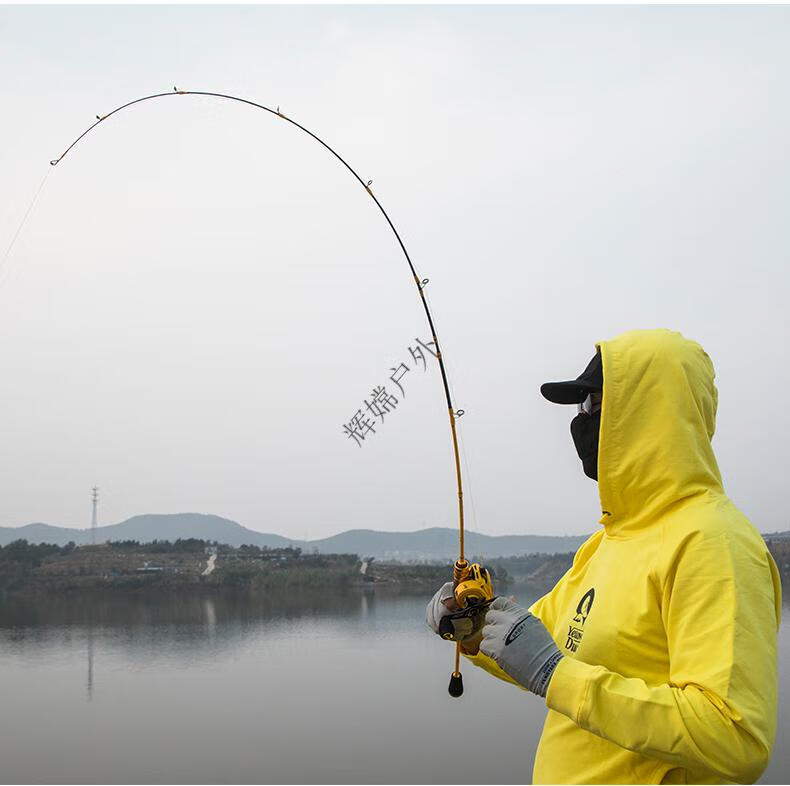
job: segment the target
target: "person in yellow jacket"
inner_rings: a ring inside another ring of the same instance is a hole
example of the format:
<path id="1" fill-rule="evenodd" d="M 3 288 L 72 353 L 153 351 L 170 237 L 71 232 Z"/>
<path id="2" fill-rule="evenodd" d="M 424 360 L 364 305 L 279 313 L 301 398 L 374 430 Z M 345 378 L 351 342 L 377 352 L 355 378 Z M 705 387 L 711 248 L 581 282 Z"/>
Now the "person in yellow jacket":
<path id="1" fill-rule="evenodd" d="M 542 394 L 551 401 L 579 405 L 571 430 L 585 473 L 599 481 L 602 527 L 580 547 L 569 570 L 551 591 L 527 609 L 501 597 L 488 610 L 482 632 L 458 631 L 466 657 L 492 674 L 544 697 L 549 709 L 534 763 L 534 783 L 745 783 L 757 780 L 770 759 L 777 721 L 777 638 L 781 601 L 779 574 L 761 536 L 725 494 L 712 446 L 717 400 L 712 361 L 698 344 L 668 330 L 632 331 L 598 344 L 592 363 L 576 381 L 542 385 Z M 453 609 L 452 583 L 435 594 L 426 611 L 428 624 L 438 632 L 438 620 Z"/>

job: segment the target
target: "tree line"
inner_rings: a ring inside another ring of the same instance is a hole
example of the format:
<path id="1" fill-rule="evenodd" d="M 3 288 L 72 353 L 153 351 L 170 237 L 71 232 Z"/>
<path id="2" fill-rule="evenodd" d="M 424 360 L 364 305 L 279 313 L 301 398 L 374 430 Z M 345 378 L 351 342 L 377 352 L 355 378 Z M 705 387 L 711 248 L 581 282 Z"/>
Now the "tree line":
<path id="1" fill-rule="evenodd" d="M 143 551 L 150 554 L 201 553 L 207 548 L 213 547 L 221 554 L 233 553 L 250 557 L 279 556 L 292 559 L 300 558 L 301 549 L 297 547 L 273 548 L 248 544 L 235 547 L 213 541 L 195 538 L 180 538 L 173 541 L 156 539 L 146 542 L 132 539 L 113 541 L 109 541 L 106 545 L 111 549 L 119 551 Z M 26 564 L 32 567 L 39 567 L 48 556 L 65 556 L 75 551 L 79 547 L 72 541 L 63 546 L 49 543 L 30 543 L 25 539 L 19 539 L 0 547 L 0 563 L 17 563 Z"/>
<path id="2" fill-rule="evenodd" d="M 45 558 L 55 555 L 60 556 L 70 554 L 77 547 L 72 540 L 64 546 L 53 544 L 43 543 L 33 544 L 24 539 L 18 539 L 8 544 L 4 547 L 0 546 L 0 563 L 16 563 L 27 564 L 33 567 L 39 567 Z"/>

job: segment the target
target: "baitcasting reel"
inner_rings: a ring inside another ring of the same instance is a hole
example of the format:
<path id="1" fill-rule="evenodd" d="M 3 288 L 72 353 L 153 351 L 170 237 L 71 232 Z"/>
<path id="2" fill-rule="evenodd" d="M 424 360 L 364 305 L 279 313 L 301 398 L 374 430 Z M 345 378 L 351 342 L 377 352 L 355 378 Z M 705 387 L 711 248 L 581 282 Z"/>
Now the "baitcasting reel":
<path id="1" fill-rule="evenodd" d="M 440 625 L 440 634 L 444 639 L 453 640 L 455 633 L 454 620 L 466 618 L 473 619 L 484 613 L 494 599 L 493 587 L 489 570 L 476 563 L 470 563 L 464 559 L 459 559 L 454 566 L 453 575 L 455 600 L 459 610 L 442 618 Z M 452 697 L 460 697 L 463 693 L 463 684 L 460 668 L 461 644 L 456 642 L 455 667 L 450 680 L 448 691 Z"/>

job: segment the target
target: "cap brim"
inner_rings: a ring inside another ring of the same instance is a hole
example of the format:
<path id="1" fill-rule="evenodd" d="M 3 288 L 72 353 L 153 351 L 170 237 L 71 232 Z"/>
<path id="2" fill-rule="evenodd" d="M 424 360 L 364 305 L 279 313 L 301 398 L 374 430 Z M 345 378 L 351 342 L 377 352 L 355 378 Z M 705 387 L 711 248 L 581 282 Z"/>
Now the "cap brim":
<path id="1" fill-rule="evenodd" d="M 583 402 L 592 391 L 600 390 L 600 386 L 593 383 L 587 383 L 576 380 L 571 381 L 553 382 L 544 383 L 540 389 L 541 393 L 548 401 L 558 404 L 578 404 Z"/>

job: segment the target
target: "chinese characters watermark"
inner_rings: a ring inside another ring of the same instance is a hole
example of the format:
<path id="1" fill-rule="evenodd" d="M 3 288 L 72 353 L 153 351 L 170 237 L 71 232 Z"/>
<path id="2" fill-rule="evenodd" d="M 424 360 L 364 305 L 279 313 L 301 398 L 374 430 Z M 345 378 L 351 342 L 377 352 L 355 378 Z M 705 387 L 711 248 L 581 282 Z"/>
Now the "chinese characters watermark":
<path id="1" fill-rule="evenodd" d="M 386 416 L 392 414 L 406 394 L 404 386 L 404 377 L 413 370 L 405 361 L 391 368 L 389 379 L 392 384 L 389 391 L 385 385 L 373 386 L 370 395 L 363 400 L 363 407 L 359 407 L 348 423 L 343 423 L 342 432 L 349 439 L 353 439 L 359 447 L 372 434 L 376 434 L 376 426 L 382 426 Z M 426 352 L 437 358 L 435 341 L 424 342 L 415 337 L 416 345 L 408 347 L 414 370 L 421 365 L 424 373 L 427 369 Z M 395 386 L 399 390 L 400 400 L 394 393 Z"/>

